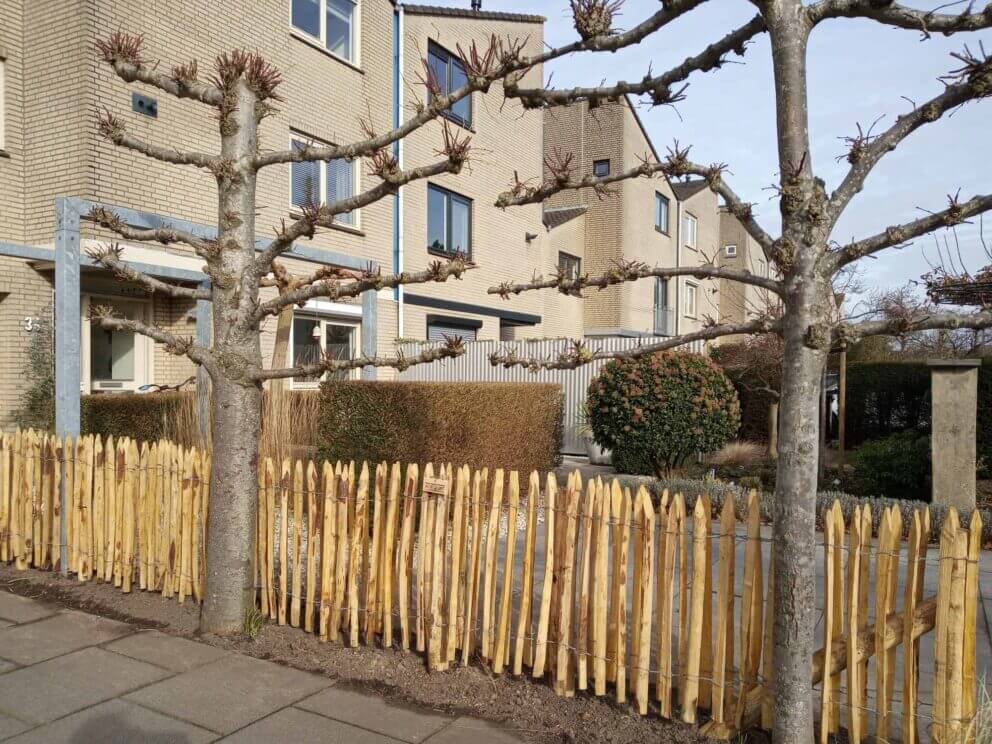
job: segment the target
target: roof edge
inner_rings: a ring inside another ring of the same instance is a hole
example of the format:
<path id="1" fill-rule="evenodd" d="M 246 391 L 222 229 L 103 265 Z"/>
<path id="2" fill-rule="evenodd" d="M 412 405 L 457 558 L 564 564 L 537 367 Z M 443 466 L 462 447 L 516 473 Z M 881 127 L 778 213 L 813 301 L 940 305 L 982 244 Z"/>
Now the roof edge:
<path id="1" fill-rule="evenodd" d="M 497 11 L 481 10 L 477 11 L 465 8 L 437 6 L 414 4 L 406 4 L 393 0 L 393 4 L 403 8 L 404 13 L 413 15 L 436 16 L 442 16 L 482 20 L 496 20 L 525 23 L 537 23 L 544 24 L 547 20 L 544 16 Z"/>

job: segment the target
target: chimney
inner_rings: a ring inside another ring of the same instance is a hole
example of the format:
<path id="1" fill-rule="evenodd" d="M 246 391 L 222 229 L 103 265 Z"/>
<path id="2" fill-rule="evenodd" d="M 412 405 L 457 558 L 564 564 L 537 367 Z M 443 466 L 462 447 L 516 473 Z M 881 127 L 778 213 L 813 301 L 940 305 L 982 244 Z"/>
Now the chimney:
<path id="1" fill-rule="evenodd" d="M 471 7 L 473 11 L 477 12 L 481 11 L 482 4 L 481 0 L 471 0 Z"/>

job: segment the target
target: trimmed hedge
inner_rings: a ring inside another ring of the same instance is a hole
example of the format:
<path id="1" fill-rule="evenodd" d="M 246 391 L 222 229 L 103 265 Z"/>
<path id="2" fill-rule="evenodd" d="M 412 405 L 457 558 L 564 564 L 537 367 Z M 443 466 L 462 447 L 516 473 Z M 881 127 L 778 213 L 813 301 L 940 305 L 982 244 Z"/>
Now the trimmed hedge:
<path id="1" fill-rule="evenodd" d="M 559 464 L 563 430 L 564 397 L 560 385 L 539 383 L 329 381 L 322 384 L 317 432 L 319 458 L 333 461 L 340 460 L 467 464 L 474 468 L 483 467 L 511 469 L 525 473 L 548 470 Z"/>
<path id="2" fill-rule="evenodd" d="M 850 365 L 848 369 L 847 434 L 849 445 L 856 446 L 868 440 L 882 438 L 898 432 L 912 430 L 924 433 L 930 432 L 931 416 L 930 369 L 925 362 L 864 362 Z M 977 456 L 986 473 L 992 472 L 992 358 L 983 358 L 979 372 L 977 414 Z"/>
<path id="3" fill-rule="evenodd" d="M 84 434 L 112 435 L 116 437 L 125 436 L 140 441 L 154 441 L 167 436 L 175 430 L 174 419 L 195 408 L 194 392 L 160 392 L 144 394 L 111 394 L 83 396 L 81 400 L 81 429 Z"/>

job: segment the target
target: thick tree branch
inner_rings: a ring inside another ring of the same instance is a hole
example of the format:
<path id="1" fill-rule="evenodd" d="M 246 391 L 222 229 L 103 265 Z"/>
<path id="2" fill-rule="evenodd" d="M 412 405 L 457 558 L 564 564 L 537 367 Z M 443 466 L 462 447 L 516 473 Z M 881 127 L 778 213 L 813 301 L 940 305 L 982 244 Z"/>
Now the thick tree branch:
<path id="1" fill-rule="evenodd" d="M 276 231 L 276 236 L 254 261 L 253 268 L 257 276 L 264 276 L 271 270 L 272 262 L 291 248 L 294 242 L 302 238 L 312 239 L 317 227 L 330 227 L 335 224 L 335 217 L 374 203 L 389 195 L 394 194 L 402 186 L 415 181 L 447 173 L 459 174 L 468 157 L 470 140 L 449 134 L 449 130 L 445 128 L 445 147 L 437 153 L 446 155 L 446 159 L 429 165 L 404 170 L 400 170 L 394 157 L 385 150 L 377 150 L 372 155 L 371 173 L 383 179 L 380 183 L 368 190 L 330 204 L 312 205 L 301 208 L 301 216 L 288 226 L 284 224 Z"/>
<path id="2" fill-rule="evenodd" d="M 926 37 L 933 33 L 940 33 L 946 35 L 964 31 L 974 31 L 992 27 L 992 3 L 987 4 L 983 10 L 976 12 L 971 11 L 972 3 L 965 4 L 965 10 L 959 14 L 940 13 L 935 11 L 925 11 L 911 8 L 890 0 L 822 0 L 806 10 L 810 21 L 814 25 L 824 20 L 834 18 L 866 18 L 899 28 L 919 31 Z"/>
<path id="3" fill-rule="evenodd" d="M 100 207 L 94 207 L 84 218 L 102 227 L 108 229 L 127 240 L 142 242 L 157 242 L 166 245 L 170 244 L 183 243 L 193 248 L 199 256 L 206 258 L 215 252 L 215 245 L 212 241 L 201 238 L 189 232 L 170 227 L 152 228 L 135 228 L 130 226 L 111 209 Z"/>
<path id="4" fill-rule="evenodd" d="M 573 278 L 560 267 L 555 276 L 547 278 L 539 277 L 529 282 L 518 283 L 506 282 L 488 289 L 489 294 L 498 295 L 505 299 L 525 292 L 553 288 L 566 295 L 581 296 L 583 289 L 594 287 L 601 289 L 611 286 L 650 277 L 667 278 L 682 276 L 689 276 L 699 279 L 710 279 L 723 278 L 763 288 L 779 294 L 784 290 L 781 283 L 773 279 L 753 274 L 748 271 L 711 265 L 675 267 L 670 268 L 650 267 L 642 262 L 632 261 L 617 264 L 614 268 L 598 276 L 581 275 Z"/>
<path id="5" fill-rule="evenodd" d="M 385 357 L 364 355 L 353 359 L 342 360 L 325 357 L 318 361 L 288 368 L 274 369 L 256 369 L 249 373 L 250 378 L 257 381 L 301 377 L 316 378 L 327 372 L 336 373 L 364 367 L 387 367 L 402 371 L 412 366 L 460 356 L 466 351 L 460 338 L 447 338 L 444 345 L 426 348 L 417 356 L 407 356 L 400 352 L 395 356 Z"/>
<path id="6" fill-rule="evenodd" d="M 187 152 L 172 148 L 150 144 L 133 136 L 127 132 L 124 120 L 105 110 L 98 120 L 98 127 L 101 135 L 109 141 L 118 146 L 166 163 L 180 165 L 190 165 L 210 170 L 216 173 L 223 163 L 221 158 L 200 152 Z"/>
<path id="7" fill-rule="evenodd" d="M 835 337 L 850 344 L 866 337 L 883 335 L 892 336 L 900 336 L 912 333 L 931 330 L 956 330 L 965 329 L 980 330 L 992 328 L 992 308 L 973 313 L 956 313 L 934 312 L 902 317 L 897 317 L 866 321 L 851 324 L 847 323 L 840 324 L 835 330 Z"/>
<path id="8" fill-rule="evenodd" d="M 319 278 L 312 283 L 282 292 L 279 296 L 259 305 L 253 318 L 260 319 L 270 315 L 276 315 L 285 307 L 296 304 L 303 306 L 310 299 L 321 297 L 336 301 L 342 299 L 356 297 L 366 291 L 388 289 L 406 285 L 433 282 L 444 283 L 450 276 L 460 280 L 463 273 L 473 267 L 464 259 L 458 256 L 446 262 L 433 261 L 428 268 L 419 272 L 404 272 L 384 275 L 377 271 L 365 271 L 361 278 L 344 281 L 336 275 L 326 279 Z"/>
<path id="9" fill-rule="evenodd" d="M 992 58 L 984 57 L 978 58 L 967 52 L 955 56 L 963 62 L 964 66 L 950 75 L 951 79 L 959 81 L 948 83 L 943 92 L 898 118 L 892 127 L 877 135 L 873 135 L 870 128 L 866 132 L 860 130 L 857 136 L 847 138 L 850 148 L 846 158 L 851 164 L 851 168 L 840 185 L 831 195 L 828 209 L 834 222 L 838 219 L 851 199 L 863 188 L 866 178 L 878 162 L 889 152 L 895 149 L 903 139 L 922 126 L 938 120 L 947 112 L 971 100 L 982 98 L 992 94 Z"/>
<path id="10" fill-rule="evenodd" d="M 518 357 L 513 351 L 501 350 L 490 355 L 490 363 L 495 366 L 514 367 L 522 367 L 534 372 L 542 370 L 573 369 L 597 360 L 622 359 L 632 359 L 681 346 L 692 342 L 739 334 L 760 334 L 778 332 L 781 327 L 781 321 L 767 318 L 742 323 L 730 324 L 715 324 L 694 332 L 672 337 L 659 342 L 617 351 L 591 351 L 583 341 L 574 341 L 571 349 L 554 358 L 543 359 Z"/>
<path id="11" fill-rule="evenodd" d="M 216 367 L 213 353 L 208 349 L 196 344 L 191 337 L 179 337 L 155 325 L 150 325 L 138 320 L 113 316 L 113 308 L 103 306 L 96 306 L 90 308 L 90 320 L 106 330 L 128 331 L 142 335 L 162 344 L 168 353 L 178 356 L 185 356 L 195 363 L 203 366 L 212 373 Z"/>
<path id="12" fill-rule="evenodd" d="M 195 62 L 174 67 L 169 75 L 155 71 L 156 65 L 150 65 L 142 56 L 144 36 L 128 34 L 117 30 L 105 41 L 99 39 L 96 43 L 104 61 L 111 66 L 119 77 L 126 82 L 140 82 L 154 87 L 178 98 L 186 98 L 199 101 L 212 106 L 222 106 L 224 94 L 220 87 L 200 81 L 197 77 L 197 66 Z"/>
<path id="13" fill-rule="evenodd" d="M 88 255 L 96 262 L 110 270 L 121 280 L 135 282 L 145 287 L 149 292 L 161 294 L 174 298 L 182 298 L 194 300 L 211 300 L 211 294 L 210 290 L 197 287 L 186 287 L 172 284 L 158 279 L 136 269 L 125 261 L 121 260 L 121 249 L 119 245 L 113 244 L 101 249 L 87 251 Z"/>
<path id="14" fill-rule="evenodd" d="M 639 82 L 619 81 L 610 86 L 584 87 L 556 90 L 541 88 L 520 88 L 513 80 L 504 85 L 505 97 L 519 99 L 525 107 L 531 108 L 567 105 L 578 101 L 587 100 L 594 104 L 604 100 L 616 100 L 625 95 L 648 95 L 653 105 L 666 105 L 676 103 L 683 98 L 682 89 L 672 90 L 673 86 L 684 81 L 694 72 L 707 72 L 721 67 L 726 61 L 726 55 L 733 53 L 743 57 L 749 40 L 767 29 L 762 15 L 756 15 L 751 21 L 729 33 L 694 56 L 686 58 L 681 64 L 657 76 L 647 75 Z"/>
<path id="15" fill-rule="evenodd" d="M 904 243 L 943 227 L 952 227 L 963 222 L 973 216 L 992 210 L 992 194 L 974 197 L 966 202 L 958 202 L 955 196 L 949 197 L 949 208 L 905 224 L 889 227 L 882 233 L 848 244 L 833 253 L 831 259 L 835 271 L 858 259 Z"/>

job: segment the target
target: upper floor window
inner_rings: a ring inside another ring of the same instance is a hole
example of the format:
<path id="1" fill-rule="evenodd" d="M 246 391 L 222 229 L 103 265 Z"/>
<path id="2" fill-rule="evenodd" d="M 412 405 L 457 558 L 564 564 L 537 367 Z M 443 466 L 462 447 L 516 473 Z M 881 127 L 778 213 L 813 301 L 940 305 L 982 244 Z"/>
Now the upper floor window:
<path id="1" fill-rule="evenodd" d="M 581 271 L 581 259 L 573 255 L 563 252 L 559 252 L 558 257 L 558 265 L 561 275 L 575 281 L 580 275 Z"/>
<path id="2" fill-rule="evenodd" d="M 428 63 L 442 96 L 450 94 L 465 85 L 468 81 L 464 66 L 460 59 L 431 41 L 428 50 Z M 443 115 L 461 125 L 465 127 L 472 127 L 472 112 L 471 93 L 452 105 Z"/>
<path id="3" fill-rule="evenodd" d="M 690 317 L 695 318 L 697 313 L 697 300 L 698 286 L 691 283 L 686 283 L 685 288 L 685 315 Z"/>
<path id="4" fill-rule="evenodd" d="M 329 161 L 307 162 L 295 162 L 291 164 L 291 202 L 293 206 L 302 207 L 312 204 L 330 204 L 354 196 L 356 191 L 356 173 L 355 162 L 343 159 L 337 159 Z M 335 223 L 357 227 L 357 217 L 356 210 L 335 215 Z M 304 149 L 308 141 L 321 147 L 328 143 L 293 136 L 292 145 L 294 150 Z"/>
<path id="5" fill-rule="evenodd" d="M 729 244 L 725 246 L 725 255 L 728 257 L 737 257 L 737 246 L 733 244 Z"/>
<path id="6" fill-rule="evenodd" d="M 291 21 L 294 28 L 320 42 L 328 51 L 350 62 L 355 62 L 355 47 L 356 3 L 351 0 L 291 0 Z"/>
<path id="7" fill-rule="evenodd" d="M 655 226 L 658 231 L 669 234 L 669 199 L 657 191 L 655 194 Z"/>
<path id="8" fill-rule="evenodd" d="M 767 264 L 765 260 L 760 257 L 757 261 L 757 271 L 759 276 L 767 276 L 768 274 Z"/>
<path id="9" fill-rule="evenodd" d="M 684 245 L 692 249 L 696 249 L 697 245 L 697 218 L 687 211 L 683 216 L 683 241 Z"/>
<path id="10" fill-rule="evenodd" d="M 428 184 L 428 251 L 448 255 L 462 254 L 471 258 L 471 221 L 472 201 L 465 197 L 432 184 Z"/>
<path id="11" fill-rule="evenodd" d="M 610 159 L 602 159 L 593 161 L 593 174 L 597 177 L 604 177 L 610 174 Z"/>

